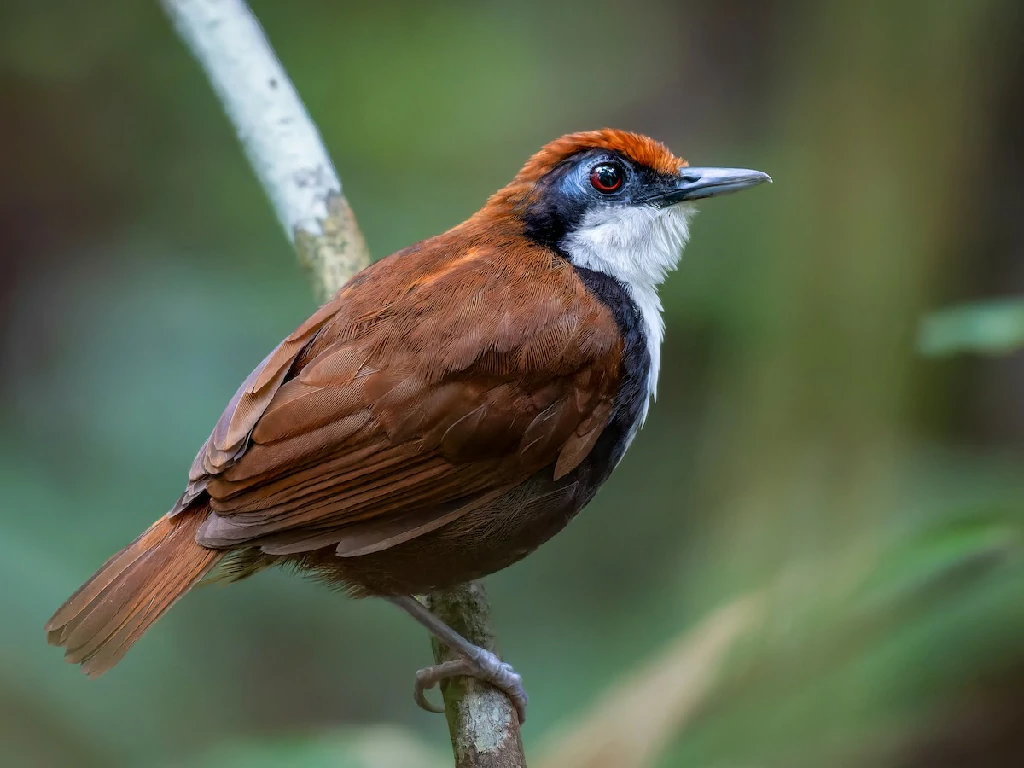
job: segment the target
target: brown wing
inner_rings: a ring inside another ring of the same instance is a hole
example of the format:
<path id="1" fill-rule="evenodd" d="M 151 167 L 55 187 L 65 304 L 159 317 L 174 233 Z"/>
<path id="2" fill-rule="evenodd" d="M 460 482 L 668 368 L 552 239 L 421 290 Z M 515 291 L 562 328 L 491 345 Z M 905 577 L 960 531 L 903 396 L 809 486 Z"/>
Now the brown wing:
<path id="1" fill-rule="evenodd" d="M 269 553 L 285 554 L 336 545 L 340 554 L 354 555 L 382 549 L 443 525 L 548 466 L 556 477 L 568 473 L 585 458 L 609 418 L 617 385 L 621 344 L 611 313 L 588 293 L 569 264 L 541 249 L 522 247 L 514 254 L 484 244 L 458 253 L 443 236 L 395 255 L 362 273 L 279 346 L 244 382 L 196 459 L 180 509 L 206 490 L 214 512 L 201 529 L 199 543 L 219 547 L 259 544 Z"/>

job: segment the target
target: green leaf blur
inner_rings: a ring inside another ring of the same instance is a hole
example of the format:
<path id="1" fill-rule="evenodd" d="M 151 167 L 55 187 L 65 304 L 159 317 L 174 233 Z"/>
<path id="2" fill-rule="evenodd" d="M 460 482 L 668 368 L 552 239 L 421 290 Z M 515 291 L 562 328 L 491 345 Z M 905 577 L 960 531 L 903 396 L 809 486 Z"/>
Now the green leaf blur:
<path id="1" fill-rule="evenodd" d="M 950 308 L 936 312 L 925 318 L 921 328 L 919 345 L 923 353 L 933 356 L 943 356 L 961 352 L 1002 355 L 1024 347 L 1024 298 L 1015 300 L 993 301 Z"/>

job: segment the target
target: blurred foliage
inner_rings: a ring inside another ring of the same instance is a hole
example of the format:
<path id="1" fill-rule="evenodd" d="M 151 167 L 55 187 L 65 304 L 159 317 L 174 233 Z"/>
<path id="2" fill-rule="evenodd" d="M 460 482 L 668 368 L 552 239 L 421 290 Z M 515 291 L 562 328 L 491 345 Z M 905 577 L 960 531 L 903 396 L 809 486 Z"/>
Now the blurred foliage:
<path id="1" fill-rule="evenodd" d="M 424 768 L 438 768 L 450 764 L 450 757 L 426 747 L 413 736 L 397 728 L 384 726 L 369 726 L 316 735 L 298 736 L 274 740 L 258 739 L 239 744 L 227 743 L 218 746 L 187 764 L 196 768 L 221 768 L 225 766 L 240 765 L 249 768 L 286 768 L 290 766 L 301 766 L 305 768 L 383 768 L 387 766 L 418 766 Z"/>
<path id="2" fill-rule="evenodd" d="M 488 582 L 503 648 L 532 693 L 526 747 L 541 765 L 585 734 L 647 745 L 658 766 L 995 766 L 1024 764 L 1024 610 L 1024 364 L 1015 297 L 1024 293 L 1022 112 L 1024 9 L 1017 0 L 709 3 L 347 3 L 252 2 L 327 142 L 375 256 L 381 256 L 464 219 L 540 145 L 565 131 L 611 125 L 652 133 L 696 163 L 764 168 L 775 185 L 704 205 L 682 268 L 663 288 L 668 329 L 658 404 L 614 478 L 564 535 Z M 0 766 L 446 765 L 445 727 L 411 703 L 412 672 L 431 658 L 424 634 L 385 603 L 351 601 L 281 572 L 188 596 L 109 676 L 89 682 L 45 645 L 42 623 L 75 586 L 175 500 L 192 457 L 240 379 L 311 310 L 308 288 L 209 88 L 152 3 L 51 1 L 0 6 L 0 179 L 0 743 Z M 699 640 L 730 605 L 754 600 L 757 615 L 712 653 Z M 662 658 L 704 671 L 703 681 L 657 674 Z M 976 349 L 1003 354 L 935 359 L 917 353 Z M 930 316 L 939 306 L 979 307 Z"/>
<path id="3" fill-rule="evenodd" d="M 960 352 L 970 352 L 999 355 L 1009 353 L 1024 347 L 1024 299 L 1000 300 L 955 307 L 937 312 L 927 317 L 922 326 L 918 344 L 925 354 L 936 356 L 948 355 Z"/>

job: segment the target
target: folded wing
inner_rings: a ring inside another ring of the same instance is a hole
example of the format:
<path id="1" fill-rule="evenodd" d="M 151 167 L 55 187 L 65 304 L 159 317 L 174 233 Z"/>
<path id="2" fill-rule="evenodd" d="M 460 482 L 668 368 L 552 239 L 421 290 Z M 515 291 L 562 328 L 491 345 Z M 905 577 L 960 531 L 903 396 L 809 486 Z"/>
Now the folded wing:
<path id="1" fill-rule="evenodd" d="M 198 542 L 211 547 L 261 546 L 269 554 L 288 554 L 334 546 L 345 556 L 377 551 L 438 528 L 546 468 L 557 478 L 571 472 L 587 455 L 611 415 L 618 383 L 621 343 L 611 313 L 585 289 L 568 263 L 542 250 L 525 249 L 513 260 L 484 245 L 461 253 L 446 250 L 442 238 L 427 252 L 415 248 L 395 255 L 360 275 L 269 355 L 241 386 L 198 456 L 179 510 L 207 493 L 214 512 L 199 531 Z"/>

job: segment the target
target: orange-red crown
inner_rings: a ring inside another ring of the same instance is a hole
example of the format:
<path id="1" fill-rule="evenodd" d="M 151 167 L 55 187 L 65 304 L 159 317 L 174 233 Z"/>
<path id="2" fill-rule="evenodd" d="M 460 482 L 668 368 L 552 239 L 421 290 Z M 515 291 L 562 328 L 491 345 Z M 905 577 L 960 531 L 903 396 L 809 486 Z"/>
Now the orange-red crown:
<path id="1" fill-rule="evenodd" d="M 489 202 L 491 206 L 519 202 L 528 197 L 535 183 L 560 163 L 579 152 L 591 149 L 604 149 L 620 153 L 637 164 L 649 167 L 660 173 L 673 174 L 687 162 L 675 156 L 664 144 L 644 135 L 608 128 L 600 130 L 567 134 L 549 143 L 531 157 L 510 184 L 495 194 Z"/>
<path id="2" fill-rule="evenodd" d="M 547 144 L 528 161 L 516 178 L 520 181 L 535 182 L 547 172 L 572 155 L 588 149 L 603 149 L 619 152 L 634 162 L 651 168 L 659 173 L 676 174 L 680 166 L 685 165 L 685 161 L 675 156 L 664 144 L 644 135 L 606 128 L 601 130 L 567 134 Z"/>

